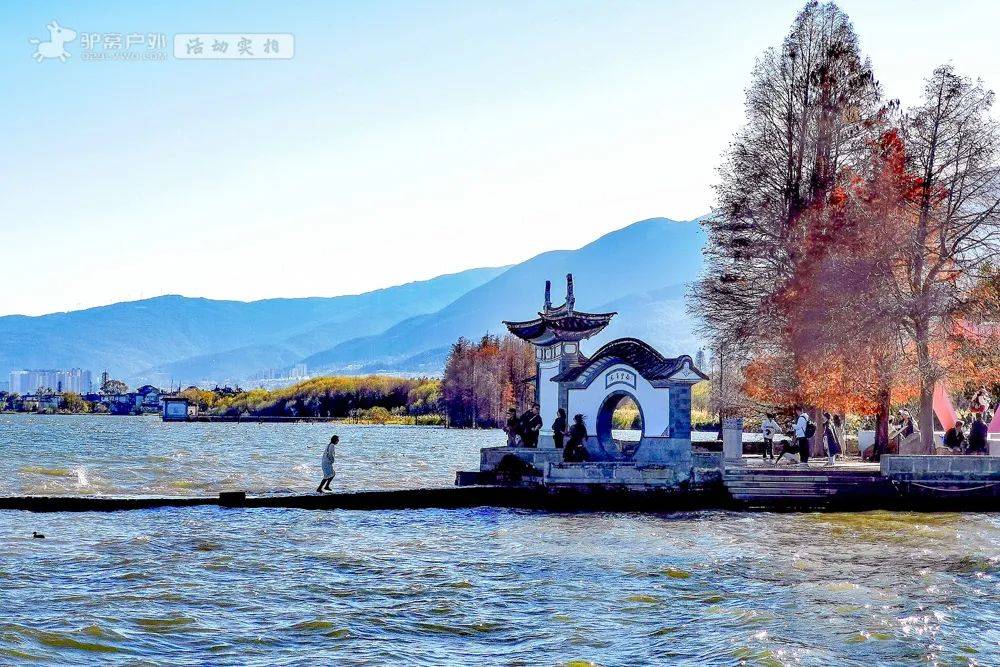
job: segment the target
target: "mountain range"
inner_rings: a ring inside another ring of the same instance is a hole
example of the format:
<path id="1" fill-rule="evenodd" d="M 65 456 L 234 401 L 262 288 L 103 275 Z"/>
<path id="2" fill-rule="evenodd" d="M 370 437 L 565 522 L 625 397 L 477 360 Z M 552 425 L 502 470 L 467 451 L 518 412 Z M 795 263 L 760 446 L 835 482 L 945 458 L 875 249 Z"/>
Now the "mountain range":
<path id="1" fill-rule="evenodd" d="M 531 319 L 542 305 L 544 280 L 553 280 L 553 303 L 561 304 L 567 272 L 575 276 L 577 311 L 619 312 L 607 330 L 584 344 L 584 353 L 615 337 L 632 336 L 644 339 L 665 354 L 694 353 L 700 344 L 684 305 L 684 292 L 700 271 L 704 235 L 698 222 L 654 218 L 614 231 L 578 249 L 549 251 L 513 266 L 475 269 L 357 295 L 237 302 L 171 295 L 46 316 L 0 316 L 0 377 L 17 368 L 86 368 L 131 382 L 167 385 L 242 381 L 269 369 L 286 369 L 305 362 L 310 374 L 375 372 L 440 374 L 450 345 L 460 336 L 476 339 L 487 333 L 504 333 L 503 320 Z"/>

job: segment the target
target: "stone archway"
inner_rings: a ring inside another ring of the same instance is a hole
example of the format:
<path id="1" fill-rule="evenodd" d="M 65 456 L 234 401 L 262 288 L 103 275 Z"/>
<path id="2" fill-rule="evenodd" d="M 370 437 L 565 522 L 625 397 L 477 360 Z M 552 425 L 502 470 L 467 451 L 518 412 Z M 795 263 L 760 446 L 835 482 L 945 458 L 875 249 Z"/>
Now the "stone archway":
<path id="1" fill-rule="evenodd" d="M 630 392 L 623 390 L 615 390 L 606 395 L 596 415 L 596 438 L 605 452 L 625 458 L 630 458 L 638 447 L 646 427 L 646 422 L 642 406 L 638 398 Z M 613 434 L 614 428 L 613 417 L 616 409 L 624 399 L 628 399 L 639 409 L 639 439 L 633 440 L 624 439 L 620 440 L 615 438 Z"/>

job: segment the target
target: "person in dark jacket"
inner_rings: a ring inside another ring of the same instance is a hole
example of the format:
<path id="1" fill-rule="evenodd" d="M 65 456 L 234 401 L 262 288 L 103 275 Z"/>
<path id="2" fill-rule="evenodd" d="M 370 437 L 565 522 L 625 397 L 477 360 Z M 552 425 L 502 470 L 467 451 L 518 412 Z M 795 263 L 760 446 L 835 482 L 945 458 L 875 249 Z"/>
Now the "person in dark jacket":
<path id="1" fill-rule="evenodd" d="M 505 430 L 507 434 L 507 447 L 515 447 L 518 445 L 518 441 L 520 434 L 520 423 L 515 406 L 509 409 L 504 431 Z"/>
<path id="2" fill-rule="evenodd" d="M 579 414 L 574 416 L 574 422 L 569 431 L 569 440 L 564 451 L 564 460 L 568 462 L 582 462 L 588 459 L 586 445 L 585 445 L 588 435 L 583 419 L 583 415 Z"/>
<path id="3" fill-rule="evenodd" d="M 537 447 L 538 443 L 538 436 L 543 424 L 541 416 L 539 414 L 539 405 L 535 402 L 530 409 L 521 417 L 521 436 L 524 447 Z"/>
<path id="4" fill-rule="evenodd" d="M 807 411 L 803 408 L 794 425 L 794 435 L 796 440 L 797 450 L 800 457 L 801 463 L 808 463 L 810 452 L 810 437 L 808 432 L 810 421 Z"/>
<path id="5" fill-rule="evenodd" d="M 552 425 L 553 437 L 554 442 L 557 449 L 563 448 L 567 425 L 566 413 L 564 409 L 560 408 L 557 412 L 557 416 Z"/>
<path id="6" fill-rule="evenodd" d="M 827 466 L 831 466 L 835 465 L 836 456 L 841 454 L 842 449 L 840 443 L 840 438 L 838 430 L 836 429 L 830 412 L 824 412 L 823 417 L 824 437 L 828 458 Z"/>
<path id="7" fill-rule="evenodd" d="M 944 446 L 949 449 L 954 453 L 964 453 L 967 445 L 967 440 L 963 428 L 964 424 L 962 420 L 958 420 L 953 427 L 947 430 L 944 436 Z"/>
<path id="8" fill-rule="evenodd" d="M 982 414 L 977 414 L 970 428 L 967 453 L 972 454 L 987 454 L 989 450 L 988 445 L 988 426 L 984 419 Z"/>

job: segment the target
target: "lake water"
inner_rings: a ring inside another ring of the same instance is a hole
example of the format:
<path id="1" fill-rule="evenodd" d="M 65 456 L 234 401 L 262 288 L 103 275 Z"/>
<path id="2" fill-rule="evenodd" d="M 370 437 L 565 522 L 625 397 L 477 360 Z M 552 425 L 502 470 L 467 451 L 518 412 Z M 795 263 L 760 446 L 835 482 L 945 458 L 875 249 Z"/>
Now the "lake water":
<path id="1" fill-rule="evenodd" d="M 494 509 L 356 512 L 260 509 L 232 510 L 205 507 L 101 514 L 0 513 L 0 663 L 220 665 L 377 664 L 690 664 L 1000 664 L 1000 516 L 984 514 L 744 514 L 716 512 L 670 514 L 565 514 Z M 230 488 L 307 490 L 315 486 L 321 447 L 335 429 L 343 438 L 335 488 L 391 488 L 451 484 L 455 469 L 476 467 L 479 446 L 502 442 L 501 433 L 328 425 L 165 424 L 145 418 L 0 416 L 0 493 L 187 493 Z"/>

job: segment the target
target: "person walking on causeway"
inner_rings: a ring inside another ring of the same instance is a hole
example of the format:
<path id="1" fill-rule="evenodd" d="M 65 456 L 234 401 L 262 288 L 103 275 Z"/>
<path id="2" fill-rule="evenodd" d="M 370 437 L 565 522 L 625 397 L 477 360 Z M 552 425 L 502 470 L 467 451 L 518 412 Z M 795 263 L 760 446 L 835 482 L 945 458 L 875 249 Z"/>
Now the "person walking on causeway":
<path id="1" fill-rule="evenodd" d="M 318 494 L 331 490 L 330 485 L 336 474 L 333 467 L 335 462 L 336 454 L 336 446 L 339 442 L 339 436 L 333 435 L 330 440 L 329 444 L 327 445 L 321 458 L 321 464 L 323 477 L 317 489 Z"/>

